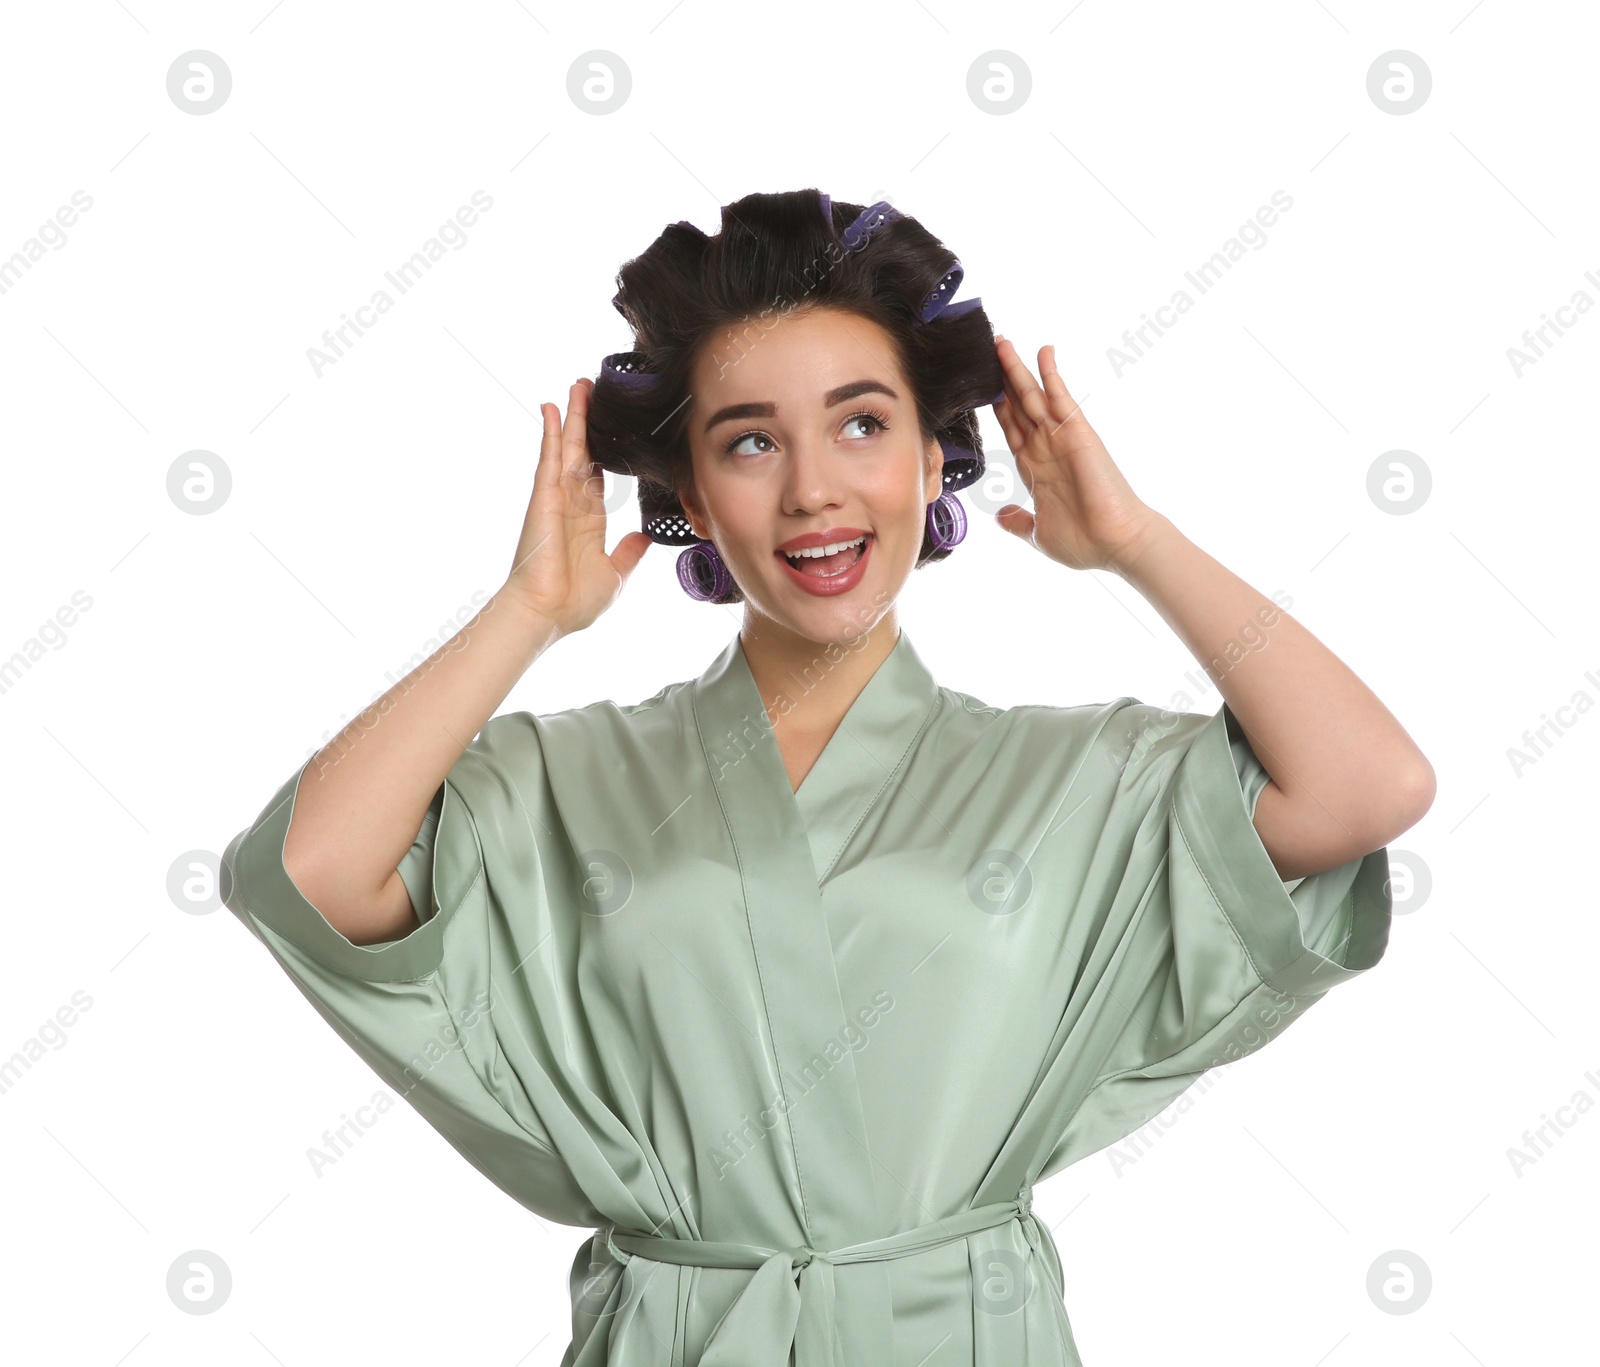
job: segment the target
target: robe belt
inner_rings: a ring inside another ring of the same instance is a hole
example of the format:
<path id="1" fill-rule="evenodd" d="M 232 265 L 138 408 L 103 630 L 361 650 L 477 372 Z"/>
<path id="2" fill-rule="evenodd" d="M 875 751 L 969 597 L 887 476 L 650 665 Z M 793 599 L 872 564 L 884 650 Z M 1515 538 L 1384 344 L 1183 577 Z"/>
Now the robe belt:
<path id="1" fill-rule="evenodd" d="M 616 1261 L 625 1264 L 631 1255 L 661 1262 L 699 1267 L 756 1270 L 708 1339 L 699 1367 L 789 1367 L 791 1345 L 794 1367 L 847 1367 L 835 1320 L 834 1265 L 900 1258 L 962 1239 L 1018 1218 L 1035 1254 L 1040 1246 L 1028 1185 L 1013 1200 L 983 1205 L 891 1236 L 826 1251 L 803 1246 L 783 1250 L 742 1243 L 672 1238 L 603 1228 L 599 1241 Z"/>

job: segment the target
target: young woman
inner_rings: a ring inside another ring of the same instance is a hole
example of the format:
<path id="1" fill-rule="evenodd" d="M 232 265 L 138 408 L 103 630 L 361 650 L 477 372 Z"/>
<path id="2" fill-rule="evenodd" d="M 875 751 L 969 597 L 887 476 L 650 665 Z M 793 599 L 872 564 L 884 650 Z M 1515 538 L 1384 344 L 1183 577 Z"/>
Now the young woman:
<path id="1" fill-rule="evenodd" d="M 1432 802 L 1431 767 L 1380 701 L 1299 623 L 1213 560 L 1133 493 L 1042 350 L 1038 380 L 973 301 L 952 305 L 960 263 L 913 218 L 807 191 L 753 195 L 726 207 L 715 238 L 678 223 L 621 271 L 616 303 L 637 337 L 546 419 L 532 497 L 507 582 L 469 625 L 289 779 L 224 855 L 223 897 L 346 1041 L 493 1182 L 546 1219 L 594 1228 L 572 1267 L 573 1336 L 562 1367 L 844 1367 L 1078 1364 L 1054 1241 L 1030 1208 L 1036 1183 L 1128 1134 L 1166 1107 L 1206 1070 L 1257 1050 L 1332 987 L 1379 962 L 1391 914 L 1386 846 Z M 1169 712 L 1134 700 L 999 709 L 936 683 L 898 623 L 896 601 L 912 570 L 949 556 L 965 522 L 955 494 L 984 469 L 974 408 L 991 402 L 1035 507 L 1002 509 L 1000 524 L 1063 566 L 1118 572 L 1145 594 L 1214 676 L 1226 700 L 1215 714 Z M 559 638 L 591 626 L 615 599 L 652 540 L 686 546 L 680 580 L 695 599 L 745 603 L 742 628 L 702 674 L 635 704 L 493 715 L 527 667 Z M 600 467 L 637 475 L 644 527 L 606 553 Z"/>

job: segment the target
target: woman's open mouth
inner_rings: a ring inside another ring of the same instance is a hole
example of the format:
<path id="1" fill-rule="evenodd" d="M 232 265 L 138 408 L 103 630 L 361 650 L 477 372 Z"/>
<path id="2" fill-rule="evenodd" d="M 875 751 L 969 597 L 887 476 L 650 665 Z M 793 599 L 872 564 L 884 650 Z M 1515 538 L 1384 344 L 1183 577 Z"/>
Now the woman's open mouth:
<path id="1" fill-rule="evenodd" d="M 872 534 L 868 533 L 843 549 L 828 555 L 792 556 L 776 551 L 791 580 L 806 591 L 817 596 L 832 596 L 852 589 L 863 577 L 873 541 Z"/>

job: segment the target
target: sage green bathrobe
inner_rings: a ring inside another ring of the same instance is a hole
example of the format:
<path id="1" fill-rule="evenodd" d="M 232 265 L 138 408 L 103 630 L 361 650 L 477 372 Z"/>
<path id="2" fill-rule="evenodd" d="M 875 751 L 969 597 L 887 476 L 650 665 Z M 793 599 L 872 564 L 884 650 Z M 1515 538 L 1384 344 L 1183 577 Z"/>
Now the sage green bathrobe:
<path id="1" fill-rule="evenodd" d="M 593 1229 L 571 1268 L 572 1336 L 562 1367 L 963 1367 L 1078 1365 L 1055 1243 L 1029 1205 L 1036 1183 L 1138 1129 L 1211 1068 L 1255 1052 L 1331 988 L 1379 962 L 1392 916 L 1386 849 L 1288 885 L 1277 876 L 1251 821 L 1267 776 L 1230 713 L 1172 713 L 1127 697 L 1097 705 L 992 707 L 936 683 L 904 631 L 794 793 L 737 635 L 702 674 L 640 703 L 494 716 L 448 775 L 400 869 L 423 924 L 396 942 L 357 947 L 334 930 L 287 876 L 281 854 L 297 788 L 313 764 L 297 769 L 223 855 L 222 896 L 343 1039 L 492 1182 L 545 1219 Z"/>

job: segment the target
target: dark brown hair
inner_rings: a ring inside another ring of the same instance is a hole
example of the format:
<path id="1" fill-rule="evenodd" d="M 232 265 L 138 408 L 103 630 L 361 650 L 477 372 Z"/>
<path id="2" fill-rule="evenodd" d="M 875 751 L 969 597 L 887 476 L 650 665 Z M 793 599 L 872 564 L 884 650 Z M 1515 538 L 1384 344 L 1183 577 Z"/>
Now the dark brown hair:
<path id="1" fill-rule="evenodd" d="M 779 193 L 753 193 L 723 208 L 720 231 L 710 237 L 687 221 L 667 226 L 643 253 L 620 267 L 614 304 L 636 335 L 628 367 L 653 375 L 650 383 L 627 383 L 602 368 L 589 401 L 587 434 L 591 457 L 607 470 L 636 477 L 645 530 L 670 545 L 699 541 L 683 517 L 679 494 L 693 485 L 688 429 L 691 378 L 702 348 L 731 329 L 765 330 L 790 311 L 826 306 L 860 316 L 884 328 L 913 393 L 923 447 L 935 438 L 982 458 L 975 408 L 996 401 L 1004 384 L 990 321 L 975 300 L 947 308 L 923 324 L 923 309 L 941 286 L 953 293 L 950 272 L 961 270 L 956 256 L 914 218 L 902 214 L 876 226 L 860 250 L 847 251 L 840 238 L 867 206 L 831 200 L 815 188 Z M 917 567 L 947 557 L 925 531 Z M 973 463 L 953 460 L 946 449 L 945 485 Z M 742 602 L 737 586 L 715 602 Z"/>

